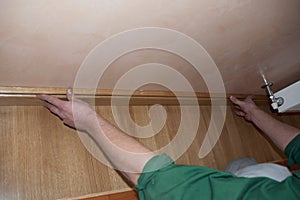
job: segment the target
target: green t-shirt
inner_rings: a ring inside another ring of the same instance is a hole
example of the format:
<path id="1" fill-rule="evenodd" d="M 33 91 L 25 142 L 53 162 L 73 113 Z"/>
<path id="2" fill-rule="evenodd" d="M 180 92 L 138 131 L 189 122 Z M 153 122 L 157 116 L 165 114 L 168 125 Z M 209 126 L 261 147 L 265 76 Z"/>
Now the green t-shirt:
<path id="1" fill-rule="evenodd" d="M 207 199 L 231 199 L 229 200 L 238 199 L 265 199 L 280 200 L 285 199 L 287 200 L 300 199 L 300 179 L 295 176 L 291 176 L 280 182 L 264 177 L 249 178 L 237 177 L 229 173 L 200 166 L 196 166 L 176 165 L 170 157 L 165 154 L 154 157 L 146 164 L 136 186 L 138 191 L 140 200 L 156 200 L 160 199 L 165 200 L 175 200 L 184 199 L 182 200 Z M 300 135 L 299 135 L 291 141 L 286 148 L 285 151 L 289 159 L 289 164 L 300 164 Z"/>

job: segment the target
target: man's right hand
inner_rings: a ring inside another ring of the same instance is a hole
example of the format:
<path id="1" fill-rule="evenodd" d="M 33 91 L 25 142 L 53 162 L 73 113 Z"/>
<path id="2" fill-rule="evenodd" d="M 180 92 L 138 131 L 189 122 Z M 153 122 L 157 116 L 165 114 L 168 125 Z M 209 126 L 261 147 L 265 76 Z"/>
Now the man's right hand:
<path id="1" fill-rule="evenodd" d="M 252 99 L 253 98 L 252 96 L 248 96 L 245 100 L 242 101 L 237 99 L 236 97 L 232 96 L 231 95 L 230 99 L 233 104 L 234 104 L 236 109 L 235 112 L 238 116 L 243 117 L 248 121 L 252 122 L 254 117 L 253 114 L 258 108 L 255 104 Z"/>
<path id="2" fill-rule="evenodd" d="M 88 129 L 93 127 L 97 122 L 95 121 L 96 117 L 96 113 L 94 111 L 89 105 L 89 104 L 81 100 L 73 98 L 71 89 L 68 89 L 67 94 L 67 101 L 64 101 L 52 96 L 48 95 L 37 95 L 37 99 L 38 98 L 44 102 L 44 106 L 61 119 L 64 123 L 65 124 L 71 127 L 76 128 L 83 131 L 89 131 Z"/>

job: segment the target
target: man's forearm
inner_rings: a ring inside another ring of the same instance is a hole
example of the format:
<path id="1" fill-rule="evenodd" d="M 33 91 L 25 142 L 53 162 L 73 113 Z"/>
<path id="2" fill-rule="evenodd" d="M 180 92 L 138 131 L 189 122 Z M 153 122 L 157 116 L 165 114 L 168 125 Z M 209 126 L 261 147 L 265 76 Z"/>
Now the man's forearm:
<path id="1" fill-rule="evenodd" d="M 272 141 L 283 151 L 290 141 L 296 136 L 300 133 L 300 130 L 287 124 L 281 122 L 275 119 L 265 112 L 257 108 L 251 111 L 252 112 L 251 117 L 252 115 L 252 122 L 268 136 L 269 136 Z"/>
<path id="2" fill-rule="evenodd" d="M 157 154 L 153 153 L 147 148 L 133 138 L 128 135 L 112 125 L 112 124 L 98 115 L 98 124 L 91 126 L 88 130 L 90 135 L 96 142 L 112 164 L 118 170 L 123 171 L 122 173 L 126 176 L 135 184 L 137 183 L 137 180 L 145 165 L 152 157 Z"/>
<path id="3" fill-rule="evenodd" d="M 90 107 L 87 103 L 81 100 L 73 98 L 72 91 L 68 88 L 67 95 L 67 101 L 64 101 L 49 95 L 37 95 L 38 98 L 43 101 L 45 107 L 61 118 L 66 125 L 89 133 L 89 134 L 96 142 L 108 159 L 116 169 L 122 172 L 132 183 L 137 184 L 137 181 L 146 163 L 156 154 L 152 152 L 140 143 L 125 133 L 116 128 L 109 122 L 98 115 Z"/>

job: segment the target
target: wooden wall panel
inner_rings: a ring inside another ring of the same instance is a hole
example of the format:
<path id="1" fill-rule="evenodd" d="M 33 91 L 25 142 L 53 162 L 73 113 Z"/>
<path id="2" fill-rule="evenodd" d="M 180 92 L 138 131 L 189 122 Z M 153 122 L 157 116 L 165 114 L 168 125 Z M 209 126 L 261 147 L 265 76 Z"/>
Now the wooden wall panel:
<path id="1" fill-rule="evenodd" d="M 102 164 L 92 157 L 84 147 L 75 131 L 63 125 L 59 119 L 48 112 L 45 108 L 38 106 L 0 106 L 0 199 L 48 199 L 71 198 L 98 193 L 130 190 L 130 188 L 115 171 Z M 252 157 L 261 162 L 281 160 L 286 157 L 277 149 L 256 129 L 250 124 L 235 116 L 229 105 L 225 125 L 221 136 L 214 149 L 203 159 L 198 159 L 198 153 L 210 119 L 210 107 L 204 104 L 201 108 L 201 115 L 200 126 L 196 137 L 188 150 L 175 162 L 182 164 L 201 165 L 223 170 L 228 162 L 234 159 L 242 157 Z M 176 134 L 180 120 L 180 112 L 178 106 L 165 106 L 168 116 L 166 124 L 160 133 L 151 138 L 138 139 L 151 149 L 157 149 L 167 144 Z M 145 125 L 149 120 L 147 112 L 149 106 L 132 106 L 130 112 L 139 125 Z M 284 121 L 299 127 L 300 121 L 299 115 L 285 115 L 277 117 Z M 96 110 L 113 123 L 113 118 L 109 106 L 101 106 Z M 193 106 L 187 106 L 191 113 L 188 117 L 192 121 Z M 122 113 L 123 108 L 119 107 L 118 112 Z M 267 110 L 266 106 L 262 108 Z"/>

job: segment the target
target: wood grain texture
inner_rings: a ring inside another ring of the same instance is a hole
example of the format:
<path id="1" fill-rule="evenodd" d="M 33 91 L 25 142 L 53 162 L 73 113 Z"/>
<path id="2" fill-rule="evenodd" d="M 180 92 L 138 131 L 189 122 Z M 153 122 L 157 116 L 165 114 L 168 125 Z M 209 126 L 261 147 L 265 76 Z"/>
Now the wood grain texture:
<path id="1" fill-rule="evenodd" d="M 138 200 L 138 195 L 136 191 L 130 190 L 131 191 L 118 192 L 111 194 L 92 195 L 88 195 L 85 197 L 80 197 L 77 199 L 84 200 Z"/>
<path id="2" fill-rule="evenodd" d="M 92 157 L 82 144 L 75 130 L 67 127 L 56 117 L 40 106 L 0 106 L 0 199 L 49 199 L 78 198 L 84 195 L 111 193 L 122 190 L 131 189 L 114 170 L 107 167 Z M 250 124 L 235 116 L 229 105 L 225 125 L 219 140 L 213 150 L 204 159 L 199 159 L 198 154 L 210 120 L 211 110 L 209 105 L 200 106 L 201 114 L 200 124 L 197 134 L 188 150 L 178 159 L 176 163 L 192 165 L 200 165 L 223 170 L 231 160 L 243 157 L 252 157 L 261 162 L 275 161 L 285 159 L 284 155 L 268 141 L 269 140 Z M 158 149 L 166 145 L 175 137 L 180 121 L 181 112 L 178 106 L 170 105 L 165 106 L 168 116 L 166 123 L 162 130 L 152 138 L 138 139 L 151 149 Z M 132 106 L 129 111 L 133 119 L 141 126 L 149 123 L 148 110 L 150 106 Z M 298 114 L 277 116 L 282 120 L 300 128 L 300 119 Z M 115 125 L 110 106 L 98 106 L 96 110 Z M 193 106 L 187 106 L 191 114 L 185 117 L 193 124 Z M 121 105 L 117 110 L 122 118 L 124 110 Z M 188 124 L 185 128 L 186 134 L 190 134 Z M 264 105 L 263 109 L 268 110 Z M 159 118 L 161 116 L 153 116 Z"/>
<path id="3" fill-rule="evenodd" d="M 178 99 L 180 99 L 182 105 L 191 105 L 195 104 L 194 98 L 197 98 L 199 105 L 210 105 L 212 99 L 216 101 L 216 103 L 222 103 L 223 95 L 217 94 L 201 93 L 181 92 L 177 92 L 176 95 L 170 91 L 155 91 L 151 90 L 145 91 L 138 90 L 133 92 L 126 90 L 96 90 L 96 91 L 85 89 L 75 89 L 74 93 L 77 97 L 89 102 L 95 101 L 95 105 L 99 105 L 104 106 L 110 105 L 113 97 L 116 105 L 127 105 L 127 100 L 130 99 L 130 104 L 135 106 L 140 105 L 151 105 L 155 104 L 172 105 L 179 105 Z M 36 99 L 36 94 L 49 94 L 57 97 L 62 99 L 66 99 L 66 92 L 67 88 L 40 88 L 18 87 L 0 87 L 0 106 L 13 106 L 17 105 L 22 106 L 26 106 L 41 105 L 40 101 Z M 262 95 L 254 95 L 254 101 L 258 104 L 262 105 L 267 103 L 266 96 Z M 226 94 L 227 101 L 230 95 L 234 95 L 238 98 L 245 98 L 247 95 L 235 94 Z"/>

